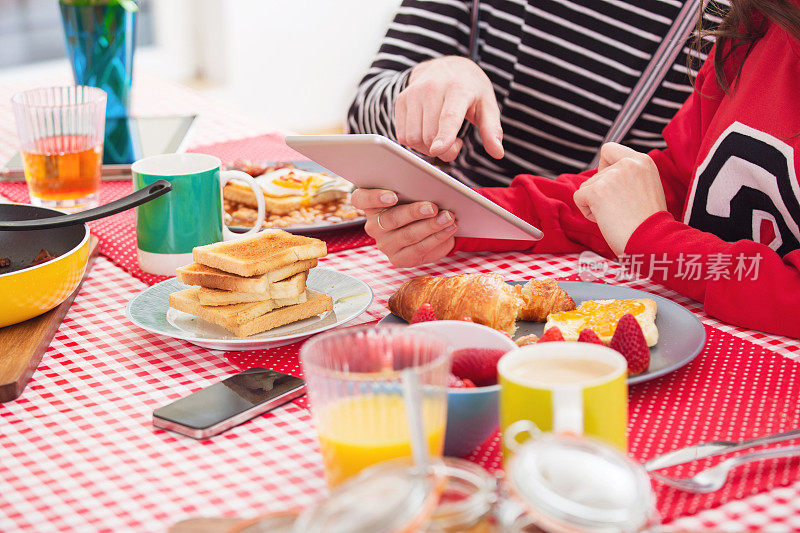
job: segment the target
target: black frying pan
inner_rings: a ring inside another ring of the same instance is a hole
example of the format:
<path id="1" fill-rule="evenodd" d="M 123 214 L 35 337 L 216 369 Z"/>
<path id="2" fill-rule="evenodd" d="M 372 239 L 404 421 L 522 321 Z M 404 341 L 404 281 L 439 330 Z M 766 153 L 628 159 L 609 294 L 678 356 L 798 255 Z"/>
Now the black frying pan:
<path id="1" fill-rule="evenodd" d="M 87 229 L 83 223 L 115 214 L 140 205 L 163 195 L 172 190 L 172 185 L 165 180 L 158 180 L 151 185 L 113 202 L 75 214 L 65 215 L 51 209 L 22 204 L 0 204 L 0 258 L 9 258 L 10 266 L 0 268 L 0 275 L 29 267 L 34 259 L 41 250 L 46 250 L 53 256 L 61 256 L 79 245 L 85 237 Z"/>

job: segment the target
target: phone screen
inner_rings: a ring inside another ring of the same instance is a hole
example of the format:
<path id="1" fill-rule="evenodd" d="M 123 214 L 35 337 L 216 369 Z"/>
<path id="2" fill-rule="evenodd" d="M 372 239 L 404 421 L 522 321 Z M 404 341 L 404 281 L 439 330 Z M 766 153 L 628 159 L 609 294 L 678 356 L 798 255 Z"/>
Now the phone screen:
<path id="1" fill-rule="evenodd" d="M 264 368 L 255 367 L 237 374 L 154 411 L 154 422 L 157 426 L 182 432 L 172 427 L 157 423 L 158 418 L 175 425 L 195 430 L 207 430 L 234 418 L 235 423 L 219 429 L 222 431 L 234 425 L 282 404 L 303 394 L 305 384 L 302 379 Z M 243 418 L 239 415 L 248 415 Z"/>

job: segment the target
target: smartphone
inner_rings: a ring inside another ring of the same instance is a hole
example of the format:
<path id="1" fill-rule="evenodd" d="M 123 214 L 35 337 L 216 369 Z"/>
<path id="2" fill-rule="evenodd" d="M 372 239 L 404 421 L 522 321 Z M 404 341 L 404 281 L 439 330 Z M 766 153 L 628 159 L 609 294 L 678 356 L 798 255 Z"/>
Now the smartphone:
<path id="1" fill-rule="evenodd" d="M 153 426 L 175 432 L 197 439 L 201 439 L 216 435 L 305 394 L 306 388 L 305 383 L 302 379 L 265 368 L 253 367 L 165 406 L 157 409 L 153 412 Z"/>

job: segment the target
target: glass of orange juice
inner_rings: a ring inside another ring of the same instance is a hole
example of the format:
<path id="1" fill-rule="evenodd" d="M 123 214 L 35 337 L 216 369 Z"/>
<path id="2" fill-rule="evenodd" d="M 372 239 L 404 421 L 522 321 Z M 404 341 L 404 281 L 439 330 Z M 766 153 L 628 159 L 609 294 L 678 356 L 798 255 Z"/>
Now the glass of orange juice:
<path id="1" fill-rule="evenodd" d="M 106 94 L 102 89 L 85 86 L 67 86 L 35 89 L 16 94 L 12 100 L 21 147 L 25 176 L 32 204 L 70 211 L 76 211 L 97 206 L 101 175 L 105 118 Z"/>
<path id="2" fill-rule="evenodd" d="M 429 450 L 432 456 L 442 456 L 447 405 L 446 386 L 450 365 L 447 341 L 429 332 L 411 330 L 403 326 L 350 328 L 316 336 L 303 346 L 300 353 L 328 483 L 332 488 L 369 466 L 389 459 L 412 456 L 408 417 L 402 393 L 401 374 L 404 369 L 412 368 L 418 376 L 422 393 L 422 418 Z"/>

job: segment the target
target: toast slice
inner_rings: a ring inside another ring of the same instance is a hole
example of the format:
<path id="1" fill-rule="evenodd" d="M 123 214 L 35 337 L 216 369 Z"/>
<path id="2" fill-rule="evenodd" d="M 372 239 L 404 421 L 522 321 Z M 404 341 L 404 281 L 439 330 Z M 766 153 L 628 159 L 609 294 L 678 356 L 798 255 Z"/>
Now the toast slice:
<path id="1" fill-rule="evenodd" d="M 247 292 L 223 290 L 201 286 L 197 294 L 201 305 L 208 306 L 220 306 L 248 302 L 294 298 L 299 297 L 306 289 L 306 282 L 309 272 L 301 272 L 281 281 L 268 285 L 266 292 Z"/>
<path id="2" fill-rule="evenodd" d="M 264 195 L 265 211 L 270 214 L 281 215 L 288 214 L 303 207 L 315 204 L 332 202 L 346 197 L 348 193 L 340 189 L 327 189 L 312 196 L 301 196 L 275 197 Z M 257 208 L 257 205 L 255 193 L 248 187 L 243 187 L 229 182 L 223 189 L 223 198 L 229 201 L 239 203 L 250 207 Z"/>
<path id="3" fill-rule="evenodd" d="M 655 324 L 657 309 L 656 302 L 648 298 L 642 299 L 604 300 L 584 301 L 575 310 L 558 313 L 552 313 L 548 316 L 544 331 L 553 326 L 557 326 L 561 331 L 565 341 L 576 341 L 582 328 L 591 327 L 598 335 L 605 345 L 609 345 L 618 321 L 621 316 L 629 311 L 629 306 L 639 307 L 644 306 L 640 313 L 633 313 L 642 328 L 645 339 L 650 348 L 658 342 L 658 330 Z"/>
<path id="4" fill-rule="evenodd" d="M 281 281 L 301 272 L 307 271 L 317 266 L 318 262 L 315 258 L 296 262 L 258 276 L 244 277 L 196 263 L 176 269 L 177 280 L 188 285 L 197 285 L 209 288 L 249 293 L 267 293 L 271 284 Z"/>
<path id="5" fill-rule="evenodd" d="M 305 294 L 307 299 L 300 303 L 278 308 L 237 324 L 232 324 L 226 320 L 226 314 L 216 312 L 220 307 L 207 307 L 200 305 L 196 297 L 197 287 L 176 292 L 170 295 L 170 306 L 226 328 L 238 337 L 246 337 L 321 314 L 333 309 L 333 302 L 330 296 L 308 289 Z M 235 306 L 225 306 L 228 307 L 247 306 L 253 304 L 239 304 Z"/>
<path id="6" fill-rule="evenodd" d="M 193 250 L 193 259 L 200 264 L 242 276 L 255 276 L 284 267 L 295 262 L 322 257 L 327 253 L 326 243 L 321 240 L 293 234 L 280 230 L 264 230 L 246 238 L 196 247 Z"/>
<path id="7" fill-rule="evenodd" d="M 234 328 L 242 325 L 277 308 L 303 303 L 308 299 L 305 290 L 300 296 L 295 298 L 244 303 L 221 306 L 207 306 L 201 305 L 198 296 L 199 288 L 193 287 L 169 295 L 169 306 L 175 309 L 192 314 L 210 322 L 220 325 L 228 329 Z"/>

